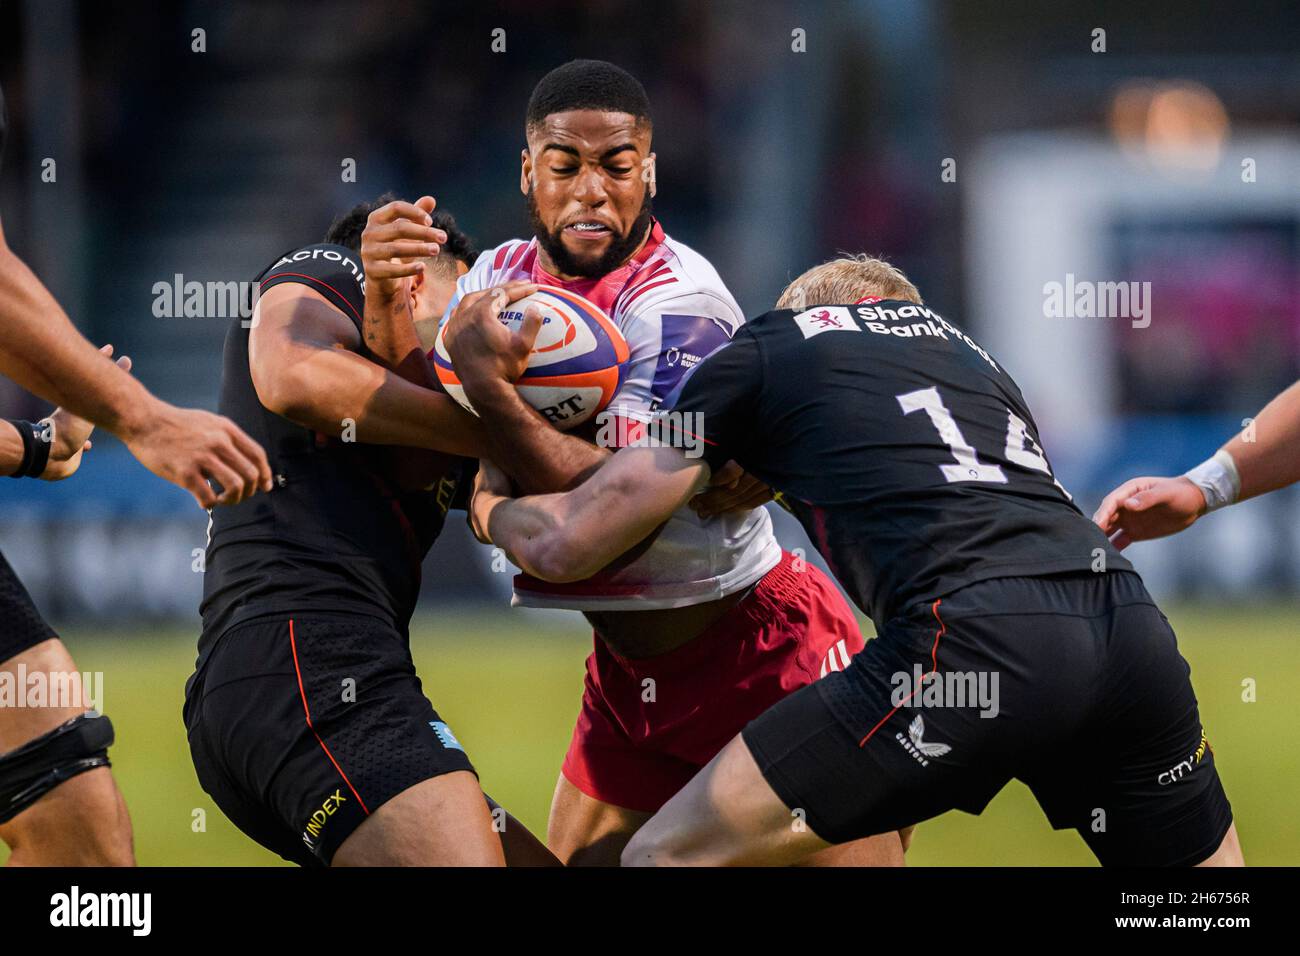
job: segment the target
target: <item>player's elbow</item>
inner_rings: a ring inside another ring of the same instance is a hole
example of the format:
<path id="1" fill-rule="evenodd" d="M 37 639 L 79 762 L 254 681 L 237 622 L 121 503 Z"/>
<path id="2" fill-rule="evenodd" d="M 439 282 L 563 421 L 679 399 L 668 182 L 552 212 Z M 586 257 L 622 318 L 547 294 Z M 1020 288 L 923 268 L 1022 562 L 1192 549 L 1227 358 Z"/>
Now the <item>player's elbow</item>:
<path id="1" fill-rule="evenodd" d="M 597 570 L 574 538 L 560 526 L 550 535 L 541 540 L 530 563 L 532 576 L 554 583 L 567 583 L 586 579 Z"/>
<path id="2" fill-rule="evenodd" d="M 627 539 L 621 530 L 606 527 L 597 531 L 593 519 L 637 500 L 640 475 L 630 474 L 612 477 L 594 499 L 584 500 L 564 510 L 554 518 L 555 524 L 540 538 L 538 556 L 541 573 L 534 574 L 544 580 L 561 583 L 585 580 L 601 570 L 636 542 Z"/>
<path id="3" fill-rule="evenodd" d="M 252 370 L 252 380 L 259 401 L 268 411 L 294 421 L 301 421 L 312 416 L 314 407 L 312 382 L 292 365 L 269 373 L 260 373 L 256 366 Z"/>

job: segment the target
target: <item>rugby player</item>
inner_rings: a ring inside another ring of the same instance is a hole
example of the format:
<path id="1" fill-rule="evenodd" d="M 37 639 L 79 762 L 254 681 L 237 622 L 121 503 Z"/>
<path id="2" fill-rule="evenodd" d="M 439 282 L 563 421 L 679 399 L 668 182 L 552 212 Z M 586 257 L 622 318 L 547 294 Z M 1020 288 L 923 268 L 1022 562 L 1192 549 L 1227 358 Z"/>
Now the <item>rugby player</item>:
<path id="1" fill-rule="evenodd" d="M 286 859 L 304 865 L 490 865 L 555 859 L 519 824 L 494 819 L 463 746 L 423 694 L 410 657 L 408 625 L 419 592 L 421 561 L 440 531 L 458 479 L 444 456 L 425 475 L 410 474 L 401 445 L 469 455 L 482 453 L 473 418 L 445 395 L 415 385 L 372 360 L 362 326 L 364 275 L 358 250 L 362 228 L 381 201 L 356 208 L 333 225 L 323 241 L 284 253 L 258 275 L 260 297 L 251 324 L 232 322 L 225 344 L 220 407 L 265 444 L 274 473 L 274 493 L 213 514 L 208 545 L 198 662 L 187 685 L 184 714 L 194 764 L 202 787 L 244 834 Z M 440 316 L 472 252 L 450 216 L 437 213 L 430 241 L 419 245 L 430 267 L 405 283 L 417 319 Z"/>
<path id="2" fill-rule="evenodd" d="M 126 357 L 112 362 L 110 346 L 96 350 L 77 330 L 42 283 L 8 247 L 0 223 L 0 372 L 33 393 L 61 407 L 42 423 L 0 422 L 0 473 L 13 477 L 63 478 L 76 472 L 93 424 L 115 433 L 149 470 L 189 491 L 203 507 L 236 502 L 270 486 L 270 473 L 264 452 L 232 422 L 204 411 L 177 408 L 159 400 L 130 375 Z M 110 720 L 72 700 L 47 707 L 0 707 L 0 837 L 11 849 L 9 865 L 130 865 L 134 863 L 130 822 L 122 797 L 112 778 L 106 751 L 114 739 Z M 6 560 L 0 554 L 0 670 L 5 676 L 45 674 L 49 686 L 66 686 L 66 679 L 79 672 L 65 646 L 43 618 Z M 0 92 L 0 156 L 7 128 L 4 100 Z M 220 484 L 220 493 L 208 485 L 209 478 Z"/>
<path id="3" fill-rule="evenodd" d="M 548 827 L 548 845 L 567 864 L 615 865 L 630 836 L 751 719 L 788 693 L 845 664 L 863 643 L 852 611 L 826 575 L 778 546 L 767 511 L 756 507 L 771 498 L 767 488 L 733 468 L 715 476 L 719 482 L 696 506 L 677 509 L 639 551 L 578 581 L 557 585 L 527 574 L 515 578 L 515 605 L 580 609 L 595 629 L 580 715 L 558 779 Z M 485 252 L 459 282 L 450 310 L 508 282 L 539 283 L 575 291 L 605 310 L 626 337 L 632 354 L 625 380 L 594 434 L 607 433 L 602 448 L 592 434 L 564 433 L 522 401 L 510 384 L 526 366 L 527 350 L 515 355 L 504 379 L 487 377 L 482 388 L 466 382 L 483 423 L 488 454 L 528 492 L 555 492 L 578 485 L 610 459 L 613 445 L 635 440 L 659 403 L 689 367 L 733 335 L 744 315 L 708 260 L 666 234 L 651 210 L 655 186 L 650 109 L 642 84 L 621 68 L 603 61 L 576 60 L 551 71 L 536 85 L 527 108 L 520 180 L 534 231 L 533 239 L 509 241 Z M 816 864 L 902 864 L 904 846 L 892 831 L 868 843 L 835 849 Z M 500 358 L 492 340 L 465 326 L 446 340 L 461 378 Z M 392 325 L 393 303 L 378 284 L 368 287 L 368 310 Z"/>
<path id="4" fill-rule="evenodd" d="M 1132 542 L 1163 537 L 1183 530 L 1211 511 L 1300 482 L 1300 383 L 1296 383 L 1274 398 L 1243 431 L 1224 444 L 1211 458 L 1179 477 L 1141 477 L 1128 480 L 1106 496 L 1093 518 L 1120 550 Z"/>
<path id="5" fill-rule="evenodd" d="M 674 440 L 620 451 L 587 482 L 565 494 L 509 499 L 509 480 L 491 465 L 481 471 L 473 518 L 522 568 L 547 581 L 579 580 L 633 547 L 706 484 L 711 471 L 733 460 L 784 495 L 840 581 L 876 624 L 878 636 L 843 669 L 785 698 L 748 725 L 634 836 L 622 855 L 624 864 L 789 864 L 834 844 L 916 823 L 955 808 L 978 814 L 1012 776 L 1027 783 L 1055 828 L 1075 828 L 1103 865 L 1241 864 L 1235 828 L 1174 634 L 1132 568 L 1054 479 L 1024 397 L 998 361 L 954 324 L 928 308 L 903 274 L 880 260 L 849 257 L 818 266 L 796 279 L 772 311 L 748 323 L 683 381 L 657 422 Z M 982 710 L 947 689 L 982 675 L 999 679 L 994 708 Z M 453 325 L 499 329 L 493 310 L 475 305 L 456 314 Z M 702 454 L 691 458 L 683 429 L 702 440 Z"/>

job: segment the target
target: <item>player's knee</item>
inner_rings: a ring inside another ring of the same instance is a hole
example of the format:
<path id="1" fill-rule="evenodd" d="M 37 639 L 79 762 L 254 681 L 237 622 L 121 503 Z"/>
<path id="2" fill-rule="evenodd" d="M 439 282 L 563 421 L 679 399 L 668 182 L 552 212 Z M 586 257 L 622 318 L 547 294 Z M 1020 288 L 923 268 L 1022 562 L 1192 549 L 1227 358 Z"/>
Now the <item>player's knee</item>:
<path id="1" fill-rule="evenodd" d="M 680 837 L 680 833 L 676 834 L 669 828 L 646 824 L 634 834 L 620 854 L 620 865 L 626 867 L 644 867 L 683 866 L 695 861 L 688 861 L 685 857 L 685 847 Z"/>
<path id="2" fill-rule="evenodd" d="M 620 867 L 636 867 L 660 865 L 661 849 L 657 844 L 656 840 L 646 834 L 650 827 L 645 827 L 631 838 L 620 854 Z"/>
<path id="3" fill-rule="evenodd" d="M 1244 858 L 1234 823 L 1229 828 L 1216 851 L 1204 861 L 1196 864 L 1197 867 L 1245 867 Z"/>
<path id="4" fill-rule="evenodd" d="M 81 867 L 130 866 L 135 865 L 130 820 L 124 802 L 107 768 L 97 768 L 58 785 L 0 828 L 0 835 L 11 848 L 10 865 L 69 866 Z"/>
<path id="5" fill-rule="evenodd" d="M 0 828 L 14 852 L 11 862 L 35 861 L 50 865 L 132 865 L 130 824 L 125 806 L 108 770 L 107 750 L 114 737 L 110 720 L 90 710 L 0 757 Z"/>

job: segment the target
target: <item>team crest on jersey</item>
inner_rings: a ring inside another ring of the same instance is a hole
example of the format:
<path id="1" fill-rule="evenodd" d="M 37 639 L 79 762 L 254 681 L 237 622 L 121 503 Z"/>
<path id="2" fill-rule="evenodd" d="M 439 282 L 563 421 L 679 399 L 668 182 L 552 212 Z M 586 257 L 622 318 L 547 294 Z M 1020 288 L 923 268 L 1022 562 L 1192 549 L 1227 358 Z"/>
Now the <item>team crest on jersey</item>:
<path id="1" fill-rule="evenodd" d="M 853 319 L 848 308 L 835 306 L 823 306 L 806 310 L 795 315 L 794 320 L 802 332 L 803 336 L 807 339 L 824 332 L 835 331 L 861 332 L 861 329 Z"/>

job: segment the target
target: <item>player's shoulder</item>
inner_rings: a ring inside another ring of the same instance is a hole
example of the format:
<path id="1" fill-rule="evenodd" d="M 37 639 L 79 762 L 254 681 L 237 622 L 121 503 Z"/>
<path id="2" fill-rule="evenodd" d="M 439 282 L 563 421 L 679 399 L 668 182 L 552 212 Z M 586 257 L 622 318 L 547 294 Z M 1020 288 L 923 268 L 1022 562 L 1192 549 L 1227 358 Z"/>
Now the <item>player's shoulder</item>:
<path id="1" fill-rule="evenodd" d="M 734 306 L 736 300 L 709 259 L 685 243 L 666 235 L 662 244 L 666 252 L 662 264 L 667 267 L 667 272 L 675 281 L 677 288 L 664 287 L 667 294 L 693 294 L 698 293 L 714 295 Z"/>
<path id="2" fill-rule="evenodd" d="M 531 273 L 536 247 L 535 239 L 515 239 L 508 240 L 481 253 L 466 276 L 491 283 L 520 274 Z"/>
<path id="3" fill-rule="evenodd" d="M 345 246 L 320 242 L 290 248 L 275 258 L 257 277 L 259 293 L 265 293 L 275 286 L 297 283 L 318 292 L 334 305 L 359 323 L 364 309 L 364 271 L 359 253 Z"/>
<path id="4" fill-rule="evenodd" d="M 724 321 L 733 329 L 744 321 L 743 313 L 716 269 L 706 257 L 684 243 L 665 235 L 656 254 L 624 289 L 615 305 L 615 311 L 629 316 L 650 312 L 678 311 L 715 317 Z"/>
<path id="5" fill-rule="evenodd" d="M 904 320 L 925 317 L 939 319 L 939 315 L 926 308 L 904 300 L 888 300 L 872 299 L 871 304 L 855 303 L 835 303 L 819 304 L 801 308 L 776 308 L 748 320 L 746 324 L 755 332 L 777 333 L 789 330 L 801 330 L 805 339 L 827 331 L 862 331 L 863 325 L 886 317 L 892 320 Z M 880 312 L 876 308 L 876 303 L 880 303 Z"/>
<path id="6" fill-rule="evenodd" d="M 746 325 L 751 327 L 751 331 L 772 328 L 780 328 L 792 322 L 795 316 L 800 315 L 800 310 L 786 308 L 782 309 L 774 309 L 746 319 Z"/>
<path id="7" fill-rule="evenodd" d="M 798 309 L 773 309 L 766 312 L 744 318 L 742 326 L 737 330 L 735 338 L 752 341 L 777 336 L 787 329 L 796 327 L 794 320 L 800 313 Z"/>
<path id="8" fill-rule="evenodd" d="M 364 273 L 360 254 L 345 246 L 322 242 L 317 242 L 293 247 L 277 256 L 262 272 L 259 277 L 263 281 L 282 276 L 289 277 L 299 274 L 307 277 L 327 273 L 340 273 L 348 276 L 361 288 L 364 284 Z"/>
<path id="9" fill-rule="evenodd" d="M 737 332 L 735 339 L 744 339 L 766 354 L 775 349 L 793 348 L 828 331 L 863 331 L 855 315 L 856 305 L 820 305 L 803 309 L 791 308 L 776 308 L 748 318 Z"/>

